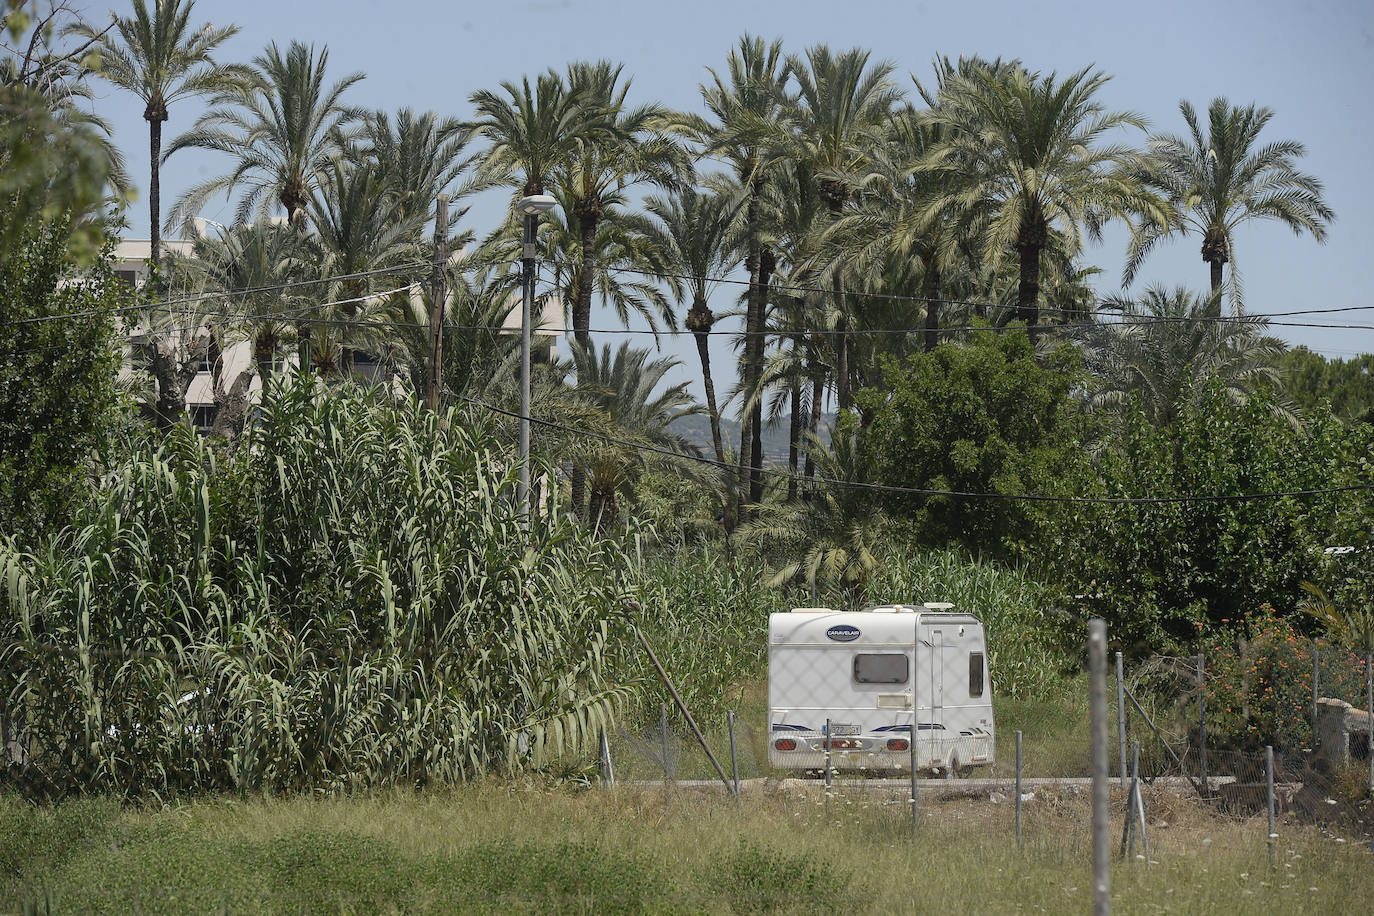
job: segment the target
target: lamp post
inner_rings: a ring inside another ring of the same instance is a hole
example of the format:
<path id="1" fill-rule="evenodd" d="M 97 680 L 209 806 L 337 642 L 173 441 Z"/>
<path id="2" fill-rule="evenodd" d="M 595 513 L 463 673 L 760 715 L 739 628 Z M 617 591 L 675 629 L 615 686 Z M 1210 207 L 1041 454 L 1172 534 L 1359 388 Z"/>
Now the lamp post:
<path id="1" fill-rule="evenodd" d="M 555 197 L 540 194 L 522 197 L 516 205 L 516 211 L 523 217 L 521 350 L 520 376 L 521 392 L 519 427 L 519 453 L 520 467 L 517 500 L 528 525 L 530 484 L 529 467 L 530 443 L 530 416 L 531 332 L 536 252 L 536 233 L 539 214 L 546 212 L 556 205 Z"/>

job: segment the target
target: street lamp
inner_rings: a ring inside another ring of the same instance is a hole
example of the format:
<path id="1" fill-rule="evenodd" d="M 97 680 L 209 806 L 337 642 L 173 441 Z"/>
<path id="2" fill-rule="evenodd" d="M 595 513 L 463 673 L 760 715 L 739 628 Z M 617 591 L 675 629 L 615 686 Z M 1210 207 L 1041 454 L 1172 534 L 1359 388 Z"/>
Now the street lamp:
<path id="1" fill-rule="evenodd" d="M 516 204 L 516 210 L 523 218 L 521 347 L 521 366 L 520 373 L 521 393 L 519 427 L 519 454 L 520 466 L 517 500 L 528 525 L 530 484 L 529 469 L 530 447 L 530 415 L 531 333 L 536 251 L 536 229 L 539 215 L 552 209 L 558 203 L 553 196 L 541 194 L 522 197 Z"/>

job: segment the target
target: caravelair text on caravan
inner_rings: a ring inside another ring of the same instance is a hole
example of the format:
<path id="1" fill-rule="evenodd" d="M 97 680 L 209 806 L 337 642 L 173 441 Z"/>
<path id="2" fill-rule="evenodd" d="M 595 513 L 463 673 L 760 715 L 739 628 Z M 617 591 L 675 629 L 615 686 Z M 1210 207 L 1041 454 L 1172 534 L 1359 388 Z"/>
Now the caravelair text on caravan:
<path id="1" fill-rule="evenodd" d="M 769 616 L 769 764 L 778 769 L 823 770 L 828 743 L 831 767 L 844 770 L 909 770 L 914 758 L 918 769 L 953 773 L 994 762 L 993 708 L 984 627 L 975 615 L 946 612 L 950 605 L 888 605 L 857 612 L 839 612 L 822 608 L 801 608 Z"/>

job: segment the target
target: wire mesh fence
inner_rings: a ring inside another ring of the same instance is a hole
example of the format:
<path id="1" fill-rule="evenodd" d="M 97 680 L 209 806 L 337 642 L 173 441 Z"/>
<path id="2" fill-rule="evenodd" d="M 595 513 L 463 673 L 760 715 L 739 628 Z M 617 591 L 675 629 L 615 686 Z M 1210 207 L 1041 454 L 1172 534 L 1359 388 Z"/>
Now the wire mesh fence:
<path id="1" fill-rule="evenodd" d="M 768 695 L 689 721 L 686 709 L 670 703 L 607 724 L 587 765 L 591 782 L 665 793 L 665 798 L 722 799 L 741 808 L 766 802 L 794 815 L 870 825 L 887 831 L 919 833 L 925 825 L 954 823 L 1026 846 L 1057 841 L 1089 824 L 1092 767 L 1087 729 L 1041 733 L 1004 713 L 1009 707 L 997 698 L 981 626 L 972 615 L 893 609 L 856 616 L 816 612 L 779 615 L 770 634 Z M 1369 674 L 1364 660 L 1326 645 L 1305 656 L 1299 647 L 1286 667 L 1251 646 L 1207 655 L 1122 661 L 1108 693 L 1112 726 L 1110 804 L 1114 854 L 1119 859 L 1146 863 L 1189 850 L 1178 824 L 1221 817 L 1264 839 L 1311 826 L 1366 844 L 1374 834 L 1369 773 L 1369 715 L 1355 705 Z M 0 790 L 44 800 L 99 790 L 117 777 L 135 784 L 175 785 L 167 774 L 181 771 L 194 792 L 197 766 L 230 773 L 251 763 L 234 757 L 249 719 L 224 715 L 210 694 L 191 688 L 149 696 L 141 719 L 104 720 L 96 730 L 84 730 L 63 698 L 0 704 Z M 334 786 L 350 766 L 339 758 L 329 762 Z M 329 684 L 320 681 L 318 709 L 327 711 Z M 106 666 L 112 672 L 147 661 L 132 658 Z M 427 751 L 418 745 L 393 750 L 419 758 Z M 387 749 L 386 736 L 378 733 L 365 746 Z M 55 744 L 51 724 L 68 723 Z M 153 780 L 138 767 L 166 770 Z"/>

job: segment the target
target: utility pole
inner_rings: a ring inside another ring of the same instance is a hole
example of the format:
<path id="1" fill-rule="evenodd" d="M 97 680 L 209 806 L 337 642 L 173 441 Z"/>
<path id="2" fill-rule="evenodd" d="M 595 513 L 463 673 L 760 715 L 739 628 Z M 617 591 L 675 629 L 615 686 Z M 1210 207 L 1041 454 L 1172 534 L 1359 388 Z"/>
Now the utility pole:
<path id="1" fill-rule="evenodd" d="M 522 270 L 522 302 L 520 366 L 519 471 L 519 481 L 517 496 L 519 510 L 528 520 L 530 484 L 529 461 L 530 452 L 531 368 L 531 327 L 536 257 L 537 213 L 527 210 L 522 213 L 523 225 Z"/>
<path id="2" fill-rule="evenodd" d="M 437 410 L 442 380 L 442 359 L 444 304 L 446 296 L 446 279 L 445 275 L 448 259 L 448 196 L 440 194 L 436 201 L 436 217 L 434 238 L 435 246 L 432 283 L 432 299 L 430 313 L 431 351 L 430 368 L 426 396 L 426 407 L 431 410 Z"/>
<path id="3" fill-rule="evenodd" d="M 521 198 L 515 207 L 523 220 L 522 274 L 521 364 L 520 371 L 521 397 L 519 423 L 519 480 L 517 495 L 519 510 L 528 524 L 530 513 L 529 497 L 530 489 L 529 463 L 530 459 L 530 421 L 531 399 L 530 386 L 531 364 L 531 333 L 537 242 L 537 226 L 539 215 L 553 208 L 557 201 L 550 195 L 532 195 Z"/>

